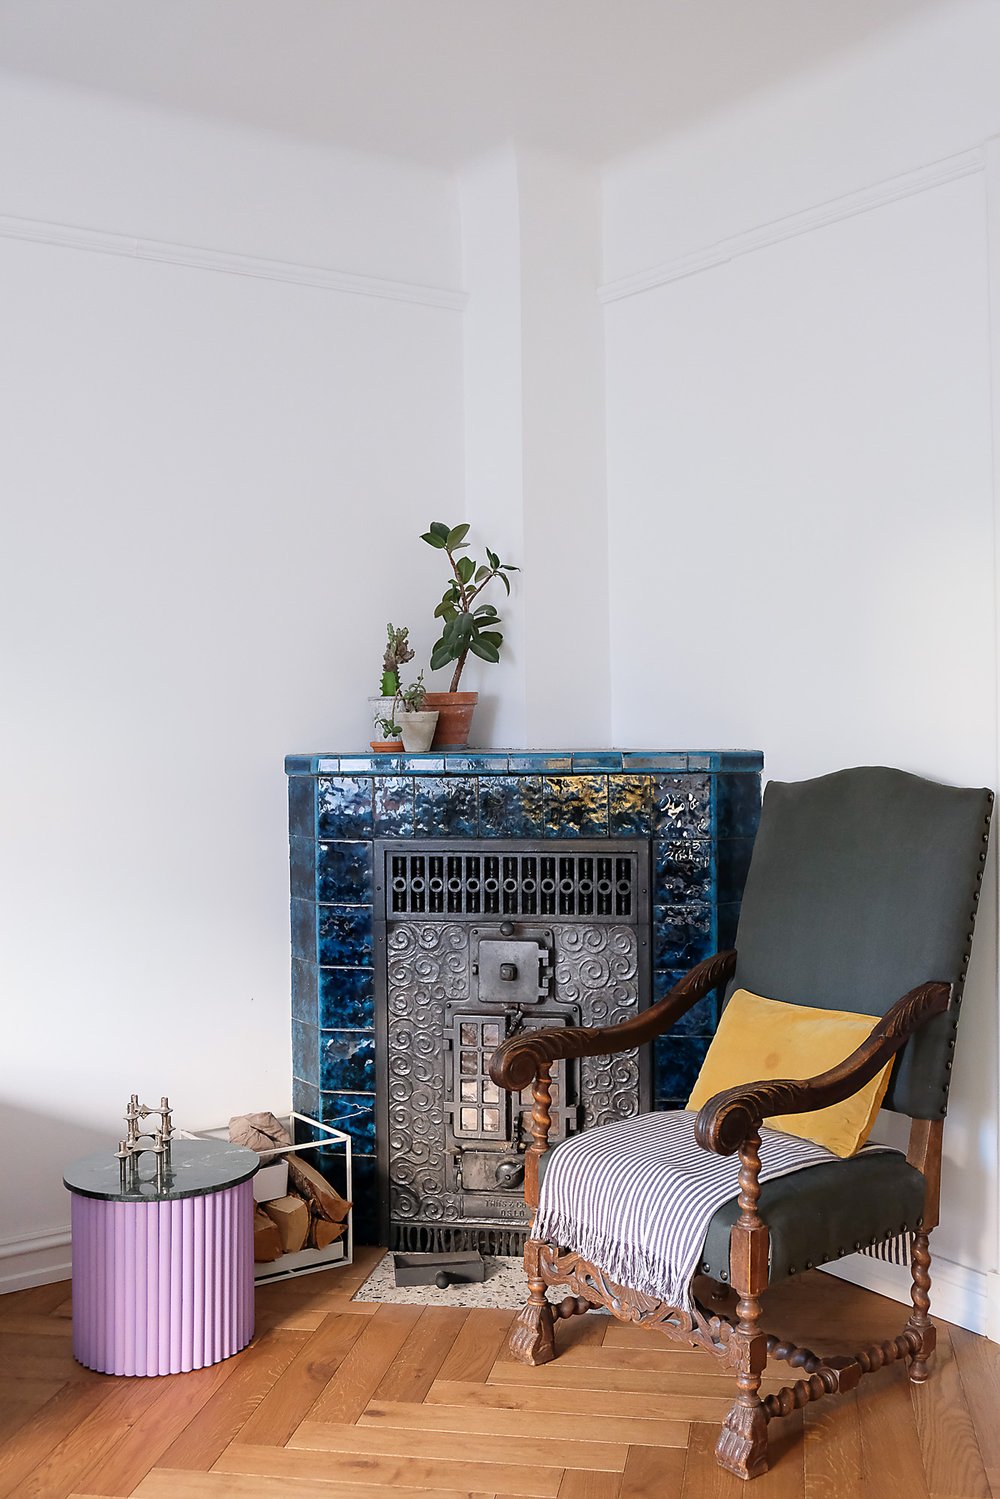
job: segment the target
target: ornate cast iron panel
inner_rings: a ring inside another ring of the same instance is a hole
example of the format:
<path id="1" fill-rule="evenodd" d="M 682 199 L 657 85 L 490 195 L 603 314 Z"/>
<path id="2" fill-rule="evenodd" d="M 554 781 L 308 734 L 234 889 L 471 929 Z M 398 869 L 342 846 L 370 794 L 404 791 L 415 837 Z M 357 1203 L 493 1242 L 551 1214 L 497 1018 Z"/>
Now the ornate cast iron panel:
<path id="1" fill-rule="evenodd" d="M 524 1150 L 529 1142 L 530 1090 L 514 1100 L 490 1083 L 487 1064 L 496 1045 L 515 1030 L 551 1025 L 608 1025 L 626 1019 L 649 1002 L 647 926 L 638 922 L 649 880 L 642 877 L 645 849 L 633 843 L 624 850 L 603 844 L 604 862 L 626 870 L 631 919 L 613 922 L 578 917 L 545 925 L 462 913 L 456 921 L 388 911 L 376 927 L 376 972 L 378 980 L 381 1210 L 384 1241 L 403 1249 L 451 1249 L 477 1246 L 489 1252 L 518 1253 L 529 1225 L 522 1194 Z M 648 1106 L 648 1082 L 636 1051 L 617 1056 L 560 1063 L 553 1076 L 553 1142 L 579 1128 L 628 1117 Z M 377 855 L 376 884 L 400 870 L 392 844 L 384 844 Z M 573 849 L 577 870 L 588 871 L 585 850 Z M 425 854 L 408 847 L 411 872 Z M 532 870 L 524 855 L 507 868 Z M 466 849 L 456 854 L 474 869 Z M 551 849 L 558 865 L 562 849 Z"/>

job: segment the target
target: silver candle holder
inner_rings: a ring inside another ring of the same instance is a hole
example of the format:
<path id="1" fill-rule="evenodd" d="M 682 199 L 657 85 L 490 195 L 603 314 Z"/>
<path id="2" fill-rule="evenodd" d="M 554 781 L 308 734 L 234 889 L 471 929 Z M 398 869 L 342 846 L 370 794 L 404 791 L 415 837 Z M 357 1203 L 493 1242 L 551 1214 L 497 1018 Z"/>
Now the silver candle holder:
<path id="1" fill-rule="evenodd" d="M 141 1156 L 148 1153 L 155 1157 L 155 1182 L 158 1190 L 162 1191 L 169 1166 L 173 1130 L 170 1104 L 166 1096 L 162 1096 L 159 1109 L 140 1104 L 137 1094 L 132 1093 L 124 1116 L 127 1128 L 125 1140 L 120 1141 L 115 1154 L 120 1166 L 120 1183 L 122 1191 L 137 1190 L 139 1183 L 139 1165 Z M 153 1131 L 140 1130 L 140 1122 L 157 1115 L 159 1121 Z"/>

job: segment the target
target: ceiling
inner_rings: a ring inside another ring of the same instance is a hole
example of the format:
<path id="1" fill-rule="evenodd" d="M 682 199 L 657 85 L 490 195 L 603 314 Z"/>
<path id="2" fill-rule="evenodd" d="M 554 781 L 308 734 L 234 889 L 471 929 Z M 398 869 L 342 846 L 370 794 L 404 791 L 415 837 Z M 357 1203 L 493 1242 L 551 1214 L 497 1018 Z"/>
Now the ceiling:
<path id="1" fill-rule="evenodd" d="M 598 162 L 641 147 L 745 95 L 817 66 L 928 9 L 945 9 L 959 0 L 0 0 L 0 66 L 196 114 L 270 129 L 318 142 L 393 155 L 448 169 L 507 140 Z"/>

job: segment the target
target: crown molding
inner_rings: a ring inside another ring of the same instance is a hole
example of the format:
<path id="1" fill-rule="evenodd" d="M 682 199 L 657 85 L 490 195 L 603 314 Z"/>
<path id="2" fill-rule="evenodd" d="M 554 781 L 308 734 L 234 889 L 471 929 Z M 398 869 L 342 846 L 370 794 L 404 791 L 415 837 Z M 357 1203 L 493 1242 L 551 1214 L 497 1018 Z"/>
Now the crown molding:
<path id="1" fill-rule="evenodd" d="M 982 171 L 985 165 L 985 149 L 975 148 L 885 181 L 719 241 L 648 269 L 605 284 L 599 291 L 600 302 L 607 304 L 648 291 L 729 262 L 740 257 Z"/>
<path id="2" fill-rule="evenodd" d="M 466 294 L 462 291 L 357 275 L 326 268 L 154 240 L 76 226 L 0 215 L 0 237 L 181 266 L 219 273 L 270 280 L 346 294 L 373 297 L 459 311 L 465 306 Z"/>

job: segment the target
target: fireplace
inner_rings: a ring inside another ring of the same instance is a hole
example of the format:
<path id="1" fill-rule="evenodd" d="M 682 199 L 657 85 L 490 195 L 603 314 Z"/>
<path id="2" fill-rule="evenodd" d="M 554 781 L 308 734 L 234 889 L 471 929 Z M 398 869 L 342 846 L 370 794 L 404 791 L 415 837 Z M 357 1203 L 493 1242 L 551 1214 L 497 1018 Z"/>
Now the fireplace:
<path id="1" fill-rule="evenodd" d="M 516 1252 L 526 1229 L 520 1193 L 526 1105 L 492 1089 L 485 1066 L 496 1041 L 518 1026 L 610 1023 L 657 999 L 696 961 L 732 941 L 759 811 L 761 755 L 755 751 L 592 752 L 569 751 L 395 756 L 297 755 L 288 757 L 291 868 L 293 1096 L 295 1110 L 352 1134 L 356 1237 L 408 1249 L 482 1247 Z M 717 1021 L 717 999 L 708 997 L 644 1054 L 573 1063 L 556 1078 L 559 1133 L 650 1107 L 676 1107 L 687 1095 Z"/>

